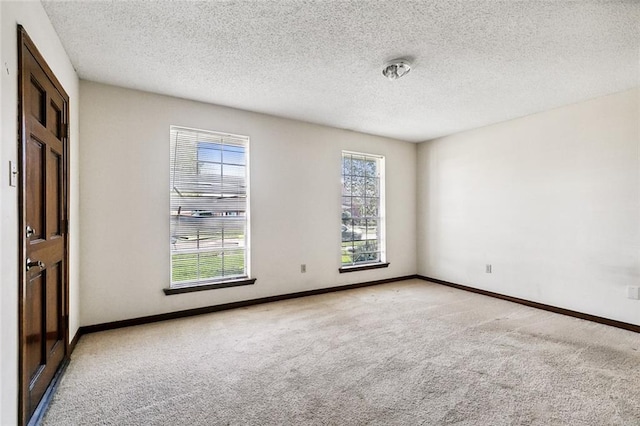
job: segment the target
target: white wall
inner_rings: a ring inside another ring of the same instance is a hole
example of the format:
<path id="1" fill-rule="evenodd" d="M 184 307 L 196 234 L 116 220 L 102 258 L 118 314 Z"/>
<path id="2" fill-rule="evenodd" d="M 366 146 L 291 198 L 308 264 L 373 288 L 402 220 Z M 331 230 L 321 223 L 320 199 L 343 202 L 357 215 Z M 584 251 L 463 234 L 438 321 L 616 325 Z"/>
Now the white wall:
<path id="1" fill-rule="evenodd" d="M 346 284 L 416 274 L 415 243 L 415 144 L 227 108 L 83 81 L 81 85 L 82 134 L 81 169 L 81 265 L 81 325 L 88 325 L 255 298 Z M 165 296 L 161 289 L 169 286 L 169 125 L 178 125 L 250 136 L 252 276 L 258 279 L 255 285 Z M 339 274 L 341 209 L 340 184 L 341 153 L 343 149 L 386 155 L 387 185 L 387 241 L 389 268 L 343 274 Z M 300 274 L 301 263 L 307 264 L 307 274 Z"/>
<path id="2" fill-rule="evenodd" d="M 18 270 L 17 189 L 9 186 L 9 161 L 17 161 L 17 24 L 22 24 L 69 95 L 70 99 L 71 182 L 70 265 L 70 338 L 77 332 L 79 326 L 78 263 L 78 146 L 78 114 L 79 84 L 77 76 L 40 2 L 25 2 L 0 2 L 0 26 L 1 36 L 0 59 L 0 91 L 2 95 L 0 122 L 1 139 L 0 148 L 0 212 L 1 216 L 0 235 L 0 277 L 1 281 L 0 308 L 0 424 L 9 425 L 17 423 L 18 343 Z"/>
<path id="3" fill-rule="evenodd" d="M 640 111 L 640 89 L 620 93 L 423 143 L 418 146 L 418 274 L 634 324 L 640 324 L 640 301 L 627 299 L 626 286 L 640 284 L 640 183 L 639 179 Z M 493 274 L 485 274 L 485 264 L 493 264 Z"/>
<path id="4" fill-rule="evenodd" d="M 15 343 L 12 347 L 9 342 L 12 340 L 12 335 L 1 331 L 11 326 L 12 318 L 9 317 L 13 311 L 8 305 L 5 309 L 5 305 L 11 303 L 10 297 L 5 296 L 5 289 L 10 283 L 6 282 L 3 274 L 0 272 L 0 424 L 2 424 L 5 420 L 14 419 L 15 413 L 11 416 L 10 411 L 11 403 L 14 397 L 12 395 L 15 390 L 15 379 L 10 378 L 14 375 L 9 369 L 12 363 L 15 367 L 17 361 L 13 355 L 15 348 Z M 4 257 L 3 254 L 4 228 L 1 224 L 5 223 L 4 194 L 1 188 L 7 187 L 6 176 L 4 181 L 0 176 L 0 263 Z M 4 153 L 4 143 L 0 142 L 0 175 L 2 170 L 6 170 L 6 157 Z M 3 102 L 0 101 L 0 137 L 4 138 L 4 131 Z M 3 36 L 3 9 L 0 4 L 0 36 Z M 3 92 L 3 82 L 4 78 L 0 77 L 0 100 L 4 99 Z M 3 61 L 5 55 L 2 41 L 0 44 L 0 61 Z M 3 62 L 0 62 L 0 76 L 3 75 Z M 9 349 L 6 354 L 2 349 L 6 344 Z M 1 366 L 9 363 L 9 367 L 1 367 Z"/>

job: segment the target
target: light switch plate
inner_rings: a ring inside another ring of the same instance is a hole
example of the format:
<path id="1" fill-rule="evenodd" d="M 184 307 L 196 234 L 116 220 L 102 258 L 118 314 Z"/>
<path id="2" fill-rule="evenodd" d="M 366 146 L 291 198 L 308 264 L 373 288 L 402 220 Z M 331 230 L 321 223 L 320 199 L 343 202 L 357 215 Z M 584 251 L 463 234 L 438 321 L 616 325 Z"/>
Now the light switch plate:
<path id="1" fill-rule="evenodd" d="M 16 163 L 14 161 L 10 161 L 9 163 L 10 173 L 10 181 L 9 183 L 11 187 L 15 187 L 17 186 L 18 176 L 18 171 Z"/>

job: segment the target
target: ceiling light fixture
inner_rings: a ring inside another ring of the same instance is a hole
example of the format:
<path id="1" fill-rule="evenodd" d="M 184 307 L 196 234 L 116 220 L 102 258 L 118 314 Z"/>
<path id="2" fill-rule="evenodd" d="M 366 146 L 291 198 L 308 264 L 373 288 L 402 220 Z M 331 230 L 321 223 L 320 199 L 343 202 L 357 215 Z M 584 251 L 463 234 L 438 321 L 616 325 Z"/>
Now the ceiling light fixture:
<path id="1" fill-rule="evenodd" d="M 409 73 L 411 69 L 411 65 L 409 61 L 405 59 L 394 59 L 386 64 L 383 69 L 382 74 L 390 80 L 396 80 L 404 76 Z"/>

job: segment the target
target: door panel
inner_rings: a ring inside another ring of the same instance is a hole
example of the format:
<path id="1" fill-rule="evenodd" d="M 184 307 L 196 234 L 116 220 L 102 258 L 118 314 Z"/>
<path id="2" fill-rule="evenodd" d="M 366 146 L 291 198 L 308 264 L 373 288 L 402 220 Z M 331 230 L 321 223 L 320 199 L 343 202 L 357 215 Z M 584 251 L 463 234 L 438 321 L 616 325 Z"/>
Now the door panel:
<path id="1" fill-rule="evenodd" d="M 49 307 L 46 312 L 46 327 L 45 331 L 46 335 L 46 352 L 51 352 L 56 344 L 63 338 L 63 334 L 61 328 L 60 314 L 59 310 L 62 306 L 61 299 L 62 271 L 61 266 L 61 261 L 47 268 L 46 292 L 45 292 L 47 299 L 45 304 Z"/>
<path id="2" fill-rule="evenodd" d="M 62 171 L 63 173 L 61 154 L 52 150 L 49 153 L 47 169 L 48 174 L 46 182 L 47 182 L 47 206 L 54 206 L 58 208 L 51 208 L 48 214 L 51 222 L 48 227 L 50 237 L 59 236 L 61 235 L 61 217 L 63 204 L 61 198 L 62 193 L 61 189 L 62 183 Z"/>
<path id="3" fill-rule="evenodd" d="M 37 121 L 41 123 L 45 123 L 46 107 L 46 94 L 44 89 L 40 86 L 36 80 L 31 80 L 31 86 L 30 90 L 31 96 L 31 102 L 29 110 L 31 114 Z"/>
<path id="4" fill-rule="evenodd" d="M 63 134 L 62 112 L 59 106 L 53 100 L 50 104 L 50 115 L 52 122 L 52 126 L 51 130 L 54 135 L 57 139 L 61 139 Z"/>
<path id="5" fill-rule="evenodd" d="M 34 230 L 31 239 L 33 241 L 44 238 L 44 226 L 45 222 L 44 213 L 44 203 L 43 196 L 45 192 L 44 186 L 45 182 L 43 174 L 44 152 L 47 146 L 34 137 L 29 137 L 27 144 L 27 151 L 26 155 L 31 165 L 26 170 L 27 174 L 26 179 L 28 183 L 28 191 L 26 194 L 26 205 L 29 207 L 26 209 L 27 221 Z"/>
<path id="6" fill-rule="evenodd" d="M 26 357 L 27 377 L 31 380 L 38 372 L 40 368 L 42 359 L 42 312 L 40 308 L 43 293 L 44 277 L 41 272 L 28 280 L 26 299 L 28 301 L 26 313 Z"/>
<path id="7" fill-rule="evenodd" d="M 20 110 L 21 114 L 20 139 L 21 166 L 20 219 L 21 258 L 23 267 L 21 272 L 20 323 L 21 350 L 20 355 L 20 420 L 23 425 L 29 421 L 54 377 L 68 354 L 68 236 L 66 226 L 68 219 L 68 97 L 59 83 L 22 28 L 19 27 L 20 47 Z"/>

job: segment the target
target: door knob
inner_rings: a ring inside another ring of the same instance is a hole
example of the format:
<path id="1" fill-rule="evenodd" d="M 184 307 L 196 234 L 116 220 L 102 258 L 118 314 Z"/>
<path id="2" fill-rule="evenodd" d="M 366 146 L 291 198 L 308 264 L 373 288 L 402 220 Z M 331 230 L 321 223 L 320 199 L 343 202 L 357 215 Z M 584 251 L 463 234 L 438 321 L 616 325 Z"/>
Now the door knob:
<path id="1" fill-rule="evenodd" d="M 28 271 L 33 267 L 39 267 L 41 270 L 45 268 L 45 264 L 41 261 L 33 261 L 29 258 L 27 258 L 26 263 L 26 270 Z"/>
<path id="2" fill-rule="evenodd" d="M 31 236 L 35 235 L 36 231 L 35 229 L 30 226 L 27 226 L 26 229 L 26 238 L 30 238 Z"/>

